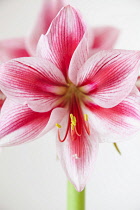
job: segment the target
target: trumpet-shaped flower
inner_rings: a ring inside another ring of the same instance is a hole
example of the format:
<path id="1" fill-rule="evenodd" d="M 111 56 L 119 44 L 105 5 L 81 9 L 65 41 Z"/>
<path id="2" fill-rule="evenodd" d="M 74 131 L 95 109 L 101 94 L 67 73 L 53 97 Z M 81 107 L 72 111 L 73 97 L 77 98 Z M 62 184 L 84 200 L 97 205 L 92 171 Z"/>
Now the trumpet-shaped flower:
<path id="1" fill-rule="evenodd" d="M 139 98 L 137 90 L 133 88 L 138 75 L 140 53 L 136 51 L 113 50 L 101 51 L 89 57 L 89 53 L 88 40 L 85 26 L 79 14 L 74 8 L 68 6 L 63 8 L 53 21 L 46 35 L 42 35 L 39 41 L 37 49 L 37 57 L 31 57 L 15 59 L 1 65 L 0 74 L 0 87 L 8 99 L 7 99 L 2 108 L 0 119 L 0 146 L 7 146 L 19 144 L 37 138 L 53 128 L 55 128 L 57 135 L 57 148 L 58 156 L 69 179 L 75 186 L 78 191 L 81 191 L 85 186 L 88 177 L 92 170 L 98 149 L 98 143 L 106 141 L 109 142 L 114 142 L 126 139 L 132 134 L 140 130 L 140 107 L 138 101 Z"/>

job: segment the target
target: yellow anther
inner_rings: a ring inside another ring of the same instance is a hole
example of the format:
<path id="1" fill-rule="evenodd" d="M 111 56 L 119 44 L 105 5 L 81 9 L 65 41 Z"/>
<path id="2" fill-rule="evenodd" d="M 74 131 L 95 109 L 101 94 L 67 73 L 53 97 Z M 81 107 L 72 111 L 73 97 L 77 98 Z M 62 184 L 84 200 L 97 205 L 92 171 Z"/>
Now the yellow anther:
<path id="1" fill-rule="evenodd" d="M 88 115 L 86 114 L 84 114 L 84 120 L 87 121 L 88 121 Z"/>
<path id="2" fill-rule="evenodd" d="M 71 119 L 72 124 L 76 126 L 76 117 L 74 115 L 72 121 Z"/>
<path id="3" fill-rule="evenodd" d="M 55 123 L 56 127 L 61 128 L 61 125 L 57 123 L 56 124 Z"/>
<path id="4" fill-rule="evenodd" d="M 71 121 L 73 118 L 73 114 L 70 114 Z"/>
<path id="5" fill-rule="evenodd" d="M 74 130 L 74 126 L 75 127 L 72 123 L 71 125 L 71 130 Z"/>
<path id="6" fill-rule="evenodd" d="M 76 117 L 72 114 L 70 114 L 71 122 L 71 129 L 74 130 L 74 128 L 76 125 Z"/>
<path id="7" fill-rule="evenodd" d="M 73 121 L 75 116 L 72 114 L 70 114 L 71 121 L 72 119 Z"/>

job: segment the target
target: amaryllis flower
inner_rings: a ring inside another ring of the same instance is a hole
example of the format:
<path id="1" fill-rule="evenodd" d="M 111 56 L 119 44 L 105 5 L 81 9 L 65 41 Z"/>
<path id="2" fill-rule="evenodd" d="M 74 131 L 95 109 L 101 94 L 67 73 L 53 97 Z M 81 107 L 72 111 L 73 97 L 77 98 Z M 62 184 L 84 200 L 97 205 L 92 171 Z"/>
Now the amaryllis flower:
<path id="1" fill-rule="evenodd" d="M 139 97 L 137 91 L 134 87 L 138 74 L 140 53 L 136 51 L 112 50 L 98 52 L 89 58 L 88 35 L 86 32 L 86 28 L 78 12 L 70 6 L 64 7 L 53 21 L 46 35 L 42 35 L 38 44 L 36 57 L 31 57 L 15 59 L 1 65 L 0 74 L 0 87 L 7 97 L 2 109 L 0 117 L 0 146 L 9 146 L 18 144 L 32 140 L 46 133 L 54 127 L 57 135 L 57 150 L 58 156 L 67 175 L 69 180 L 73 183 L 78 191 L 81 191 L 85 186 L 87 179 L 93 168 L 98 148 L 98 143 L 106 141 L 109 142 L 115 142 L 126 139 L 136 132 L 140 130 L 140 107 L 138 101 Z"/>

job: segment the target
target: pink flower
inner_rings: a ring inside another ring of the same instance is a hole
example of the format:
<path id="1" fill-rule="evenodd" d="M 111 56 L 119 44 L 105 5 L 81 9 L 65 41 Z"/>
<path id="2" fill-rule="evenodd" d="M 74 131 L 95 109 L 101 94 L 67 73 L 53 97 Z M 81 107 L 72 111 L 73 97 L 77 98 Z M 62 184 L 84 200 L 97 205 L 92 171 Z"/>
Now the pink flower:
<path id="1" fill-rule="evenodd" d="M 35 139 L 46 133 L 53 128 L 57 131 L 57 148 L 58 156 L 67 175 L 69 180 L 73 183 L 78 191 L 82 191 L 93 168 L 100 141 L 115 142 L 126 139 L 136 132 L 140 130 L 140 107 L 138 102 L 139 98 L 137 90 L 133 88 L 138 75 L 140 53 L 136 51 L 112 50 L 98 52 L 89 58 L 88 40 L 85 26 L 79 14 L 74 8 L 67 6 L 61 10 L 57 17 L 53 20 L 50 28 L 46 35 L 42 35 L 38 43 L 37 52 L 38 57 L 33 57 L 14 59 L 6 63 L 1 65 L 0 74 L 0 86 L 7 98 L 1 110 L 0 123 L 0 146 L 7 146 L 15 145 Z"/>

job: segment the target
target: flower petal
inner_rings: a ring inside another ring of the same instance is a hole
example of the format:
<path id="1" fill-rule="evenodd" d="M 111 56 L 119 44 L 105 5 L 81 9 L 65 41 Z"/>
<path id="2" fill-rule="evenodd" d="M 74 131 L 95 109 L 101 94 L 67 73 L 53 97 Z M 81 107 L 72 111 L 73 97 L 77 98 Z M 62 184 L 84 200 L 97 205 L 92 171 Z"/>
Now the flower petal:
<path id="1" fill-rule="evenodd" d="M 119 35 L 119 30 L 116 28 L 108 26 L 109 27 L 102 27 L 92 28 L 90 31 L 90 37 L 91 35 L 90 40 L 91 40 L 90 43 L 90 48 L 94 50 L 107 50 L 112 49 Z"/>
<path id="2" fill-rule="evenodd" d="M 3 105 L 0 115 L 0 146 L 11 146 L 21 144 L 39 137 L 41 132 L 45 127 L 49 119 L 50 115 L 51 112 L 41 113 L 35 112 L 30 109 L 27 105 L 20 105 L 7 99 Z"/>
<path id="3" fill-rule="evenodd" d="M 47 59 L 49 60 L 57 66 L 64 74 L 66 77 L 71 58 L 73 53 L 81 40 L 83 36 L 85 31 L 85 27 L 82 21 L 80 16 L 76 10 L 70 6 L 65 6 L 59 13 L 53 21 L 47 34 L 40 39 L 37 48 L 37 55 Z"/>
<path id="4" fill-rule="evenodd" d="M 67 116 L 68 116 L 68 112 L 66 108 L 62 108 L 58 107 L 58 108 L 53 109 L 50 116 L 49 120 L 46 126 L 41 134 L 42 135 L 46 134 L 46 133 L 52 129 L 56 128 L 56 124 L 61 124 L 62 120 Z M 65 127 L 67 127 L 67 125 L 65 122 Z M 64 127 L 63 125 L 63 130 L 65 130 Z"/>
<path id="5" fill-rule="evenodd" d="M 82 191 L 84 188 L 86 184 L 88 178 L 91 172 L 94 167 L 94 164 L 96 157 L 98 149 L 98 142 L 97 138 L 96 133 L 93 133 L 89 136 L 84 130 L 82 136 L 79 137 L 78 136 L 76 140 L 72 140 L 69 133 L 65 141 L 60 143 L 57 139 L 57 150 L 58 156 L 65 171 L 69 179 L 78 191 Z"/>
<path id="6" fill-rule="evenodd" d="M 97 153 L 98 147 L 98 139 L 97 134 L 93 130 L 89 131 L 88 126 L 85 121 L 83 111 L 80 106 L 80 102 L 75 100 L 71 101 L 71 106 L 65 115 L 61 120 L 62 121 L 58 124 L 62 126 L 58 129 L 57 149 L 58 155 L 58 156 L 67 175 L 69 180 L 72 182 L 78 191 L 82 191 L 84 188 L 86 184 L 88 178 L 94 166 L 95 158 Z"/>
<path id="7" fill-rule="evenodd" d="M 88 53 L 89 55 L 88 48 L 87 35 L 85 34 L 79 44 L 74 52 L 72 57 L 71 60 L 69 68 L 69 79 L 75 84 L 76 84 L 77 78 L 77 73 L 81 67 L 86 61 L 88 58 Z"/>
<path id="8" fill-rule="evenodd" d="M 95 130 L 99 133 L 101 142 L 107 141 L 108 142 L 112 142 L 123 141 L 131 138 L 140 131 L 140 97 L 139 93 L 137 96 L 137 90 L 135 95 L 134 91 L 118 105 L 112 108 L 106 109 L 93 104 L 87 104 L 88 107 L 92 113 L 93 114 L 89 113 L 87 109 L 87 114 L 89 114 L 89 124 L 93 126 Z"/>
<path id="9" fill-rule="evenodd" d="M 12 60 L 6 63 L 1 65 L 0 78 L 1 89 L 5 95 L 17 101 L 17 103 L 21 103 L 28 104 L 32 110 L 40 112 L 46 112 L 58 105 L 59 101 L 61 95 L 65 89 L 65 80 L 63 75 L 59 69 L 58 69 L 50 62 L 41 58 L 30 57 L 28 58 L 23 58 Z"/>
<path id="10" fill-rule="evenodd" d="M 9 60 L 13 58 L 24 57 L 28 57 L 29 55 L 25 47 L 25 40 L 22 38 L 12 38 L 14 39 L 2 40 L 0 42 L 0 62 L 4 62 Z"/>
<path id="11" fill-rule="evenodd" d="M 37 44 L 39 39 L 41 35 L 42 34 L 46 34 L 47 31 L 52 21 L 55 17 L 59 11 L 64 5 L 64 4 L 63 0 L 44 0 L 42 6 L 42 7 L 38 16 L 35 24 L 34 27 L 27 38 L 27 48 L 29 52 L 33 55 L 35 55 L 36 49 Z"/>
<path id="12" fill-rule="evenodd" d="M 89 96 L 94 102 L 96 104 L 100 106 L 105 108 L 109 108 L 114 106 L 120 103 L 130 92 L 135 84 L 138 75 L 140 62 L 139 60 L 140 54 L 140 52 L 134 51 L 114 50 L 111 50 L 107 51 L 101 51 L 98 53 L 89 58 L 83 67 L 81 67 L 80 71 L 78 71 L 77 83 L 79 86 L 83 86 L 83 91 L 87 93 Z"/>

